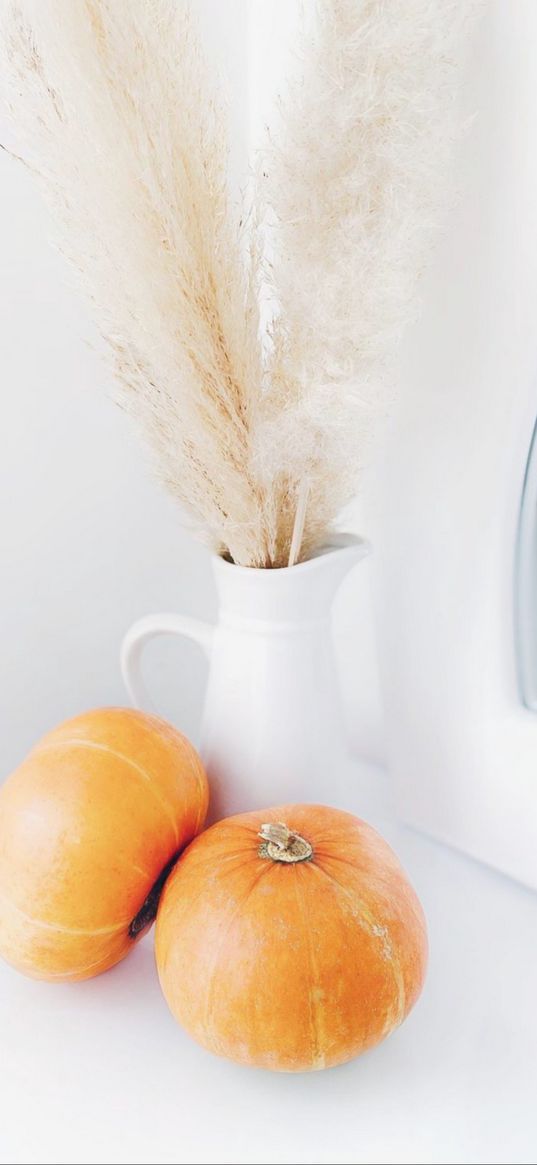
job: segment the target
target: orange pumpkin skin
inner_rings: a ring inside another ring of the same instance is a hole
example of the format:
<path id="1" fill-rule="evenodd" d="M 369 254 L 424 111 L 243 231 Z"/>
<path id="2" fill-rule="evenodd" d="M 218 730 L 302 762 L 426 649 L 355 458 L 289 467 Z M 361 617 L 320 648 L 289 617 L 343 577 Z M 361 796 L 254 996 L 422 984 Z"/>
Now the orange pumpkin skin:
<path id="1" fill-rule="evenodd" d="M 303 1071 L 340 1065 L 378 1043 L 404 1020 L 421 991 L 427 960 L 426 926 L 421 906 L 391 848 L 369 825 L 345 812 L 317 805 L 292 805 L 227 818 L 210 828 L 190 845 L 170 876 L 161 899 L 156 923 L 156 957 L 161 985 L 173 1015 L 198 1042 L 211 1051 L 240 1063 L 282 1071 Z M 267 847 L 258 834 L 263 823 L 282 822 L 312 846 L 312 858 L 291 863 L 260 855 Z"/>
<path id="2" fill-rule="evenodd" d="M 21 971 L 33 977 L 61 981 L 89 978 L 114 965 L 130 951 L 138 934 L 132 924 L 164 867 L 196 834 L 204 823 L 208 801 L 207 781 L 200 759 L 188 740 L 162 719 L 131 710 L 107 707 L 72 718 L 45 736 L 0 788 L 0 954 Z"/>

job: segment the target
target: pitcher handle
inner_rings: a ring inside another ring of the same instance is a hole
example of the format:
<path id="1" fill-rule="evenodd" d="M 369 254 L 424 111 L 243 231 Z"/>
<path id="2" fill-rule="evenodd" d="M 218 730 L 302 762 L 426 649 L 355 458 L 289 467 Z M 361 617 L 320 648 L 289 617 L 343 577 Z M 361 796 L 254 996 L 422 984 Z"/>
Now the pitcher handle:
<path id="1" fill-rule="evenodd" d="M 141 672 L 141 657 L 146 643 L 154 637 L 167 634 L 180 635 L 193 640 L 210 659 L 214 627 L 212 625 L 194 618 L 173 613 L 147 615 L 134 623 L 127 632 L 121 645 L 121 669 L 124 681 L 130 700 L 135 708 L 153 711 L 153 706 L 144 684 Z"/>

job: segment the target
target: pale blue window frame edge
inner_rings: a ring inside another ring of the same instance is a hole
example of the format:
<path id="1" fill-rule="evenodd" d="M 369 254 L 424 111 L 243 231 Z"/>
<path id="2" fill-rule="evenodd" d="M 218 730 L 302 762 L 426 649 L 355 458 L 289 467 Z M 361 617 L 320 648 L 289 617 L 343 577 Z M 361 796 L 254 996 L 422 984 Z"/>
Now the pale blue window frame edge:
<path id="1" fill-rule="evenodd" d="M 520 695 L 525 707 L 537 713 L 537 422 L 533 431 L 526 467 L 522 492 L 519 520 L 515 568 L 515 644 Z"/>

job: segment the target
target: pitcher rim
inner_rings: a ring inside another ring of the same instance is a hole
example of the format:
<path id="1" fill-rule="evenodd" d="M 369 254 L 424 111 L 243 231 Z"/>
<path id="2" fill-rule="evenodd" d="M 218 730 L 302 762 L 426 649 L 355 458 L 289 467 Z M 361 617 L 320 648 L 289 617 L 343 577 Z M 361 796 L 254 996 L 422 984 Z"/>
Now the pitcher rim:
<path id="1" fill-rule="evenodd" d="M 321 560 L 333 553 L 343 552 L 354 549 L 358 552 L 355 561 L 359 561 L 371 552 L 371 543 L 367 539 L 349 532 L 335 532 L 315 550 L 311 557 L 292 566 L 278 567 L 251 567 L 238 565 L 217 554 L 212 556 L 216 569 L 221 570 L 231 570 L 244 576 L 261 575 L 265 578 L 269 576 L 280 577 L 292 574 L 294 578 L 297 571 L 304 573 L 318 566 Z"/>

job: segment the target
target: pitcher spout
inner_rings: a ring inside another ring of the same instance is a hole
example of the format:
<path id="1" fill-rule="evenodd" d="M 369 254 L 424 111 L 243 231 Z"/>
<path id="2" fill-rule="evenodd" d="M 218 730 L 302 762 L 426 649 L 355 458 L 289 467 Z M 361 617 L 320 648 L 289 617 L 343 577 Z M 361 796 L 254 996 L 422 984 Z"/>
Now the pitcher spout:
<path id="1" fill-rule="evenodd" d="M 341 532 L 332 534 L 327 542 L 312 557 L 309 561 L 314 563 L 319 557 L 329 563 L 334 570 L 340 572 L 342 579 L 353 566 L 370 553 L 371 545 L 366 539 L 354 534 Z M 307 562 L 301 565 L 308 566 Z"/>

